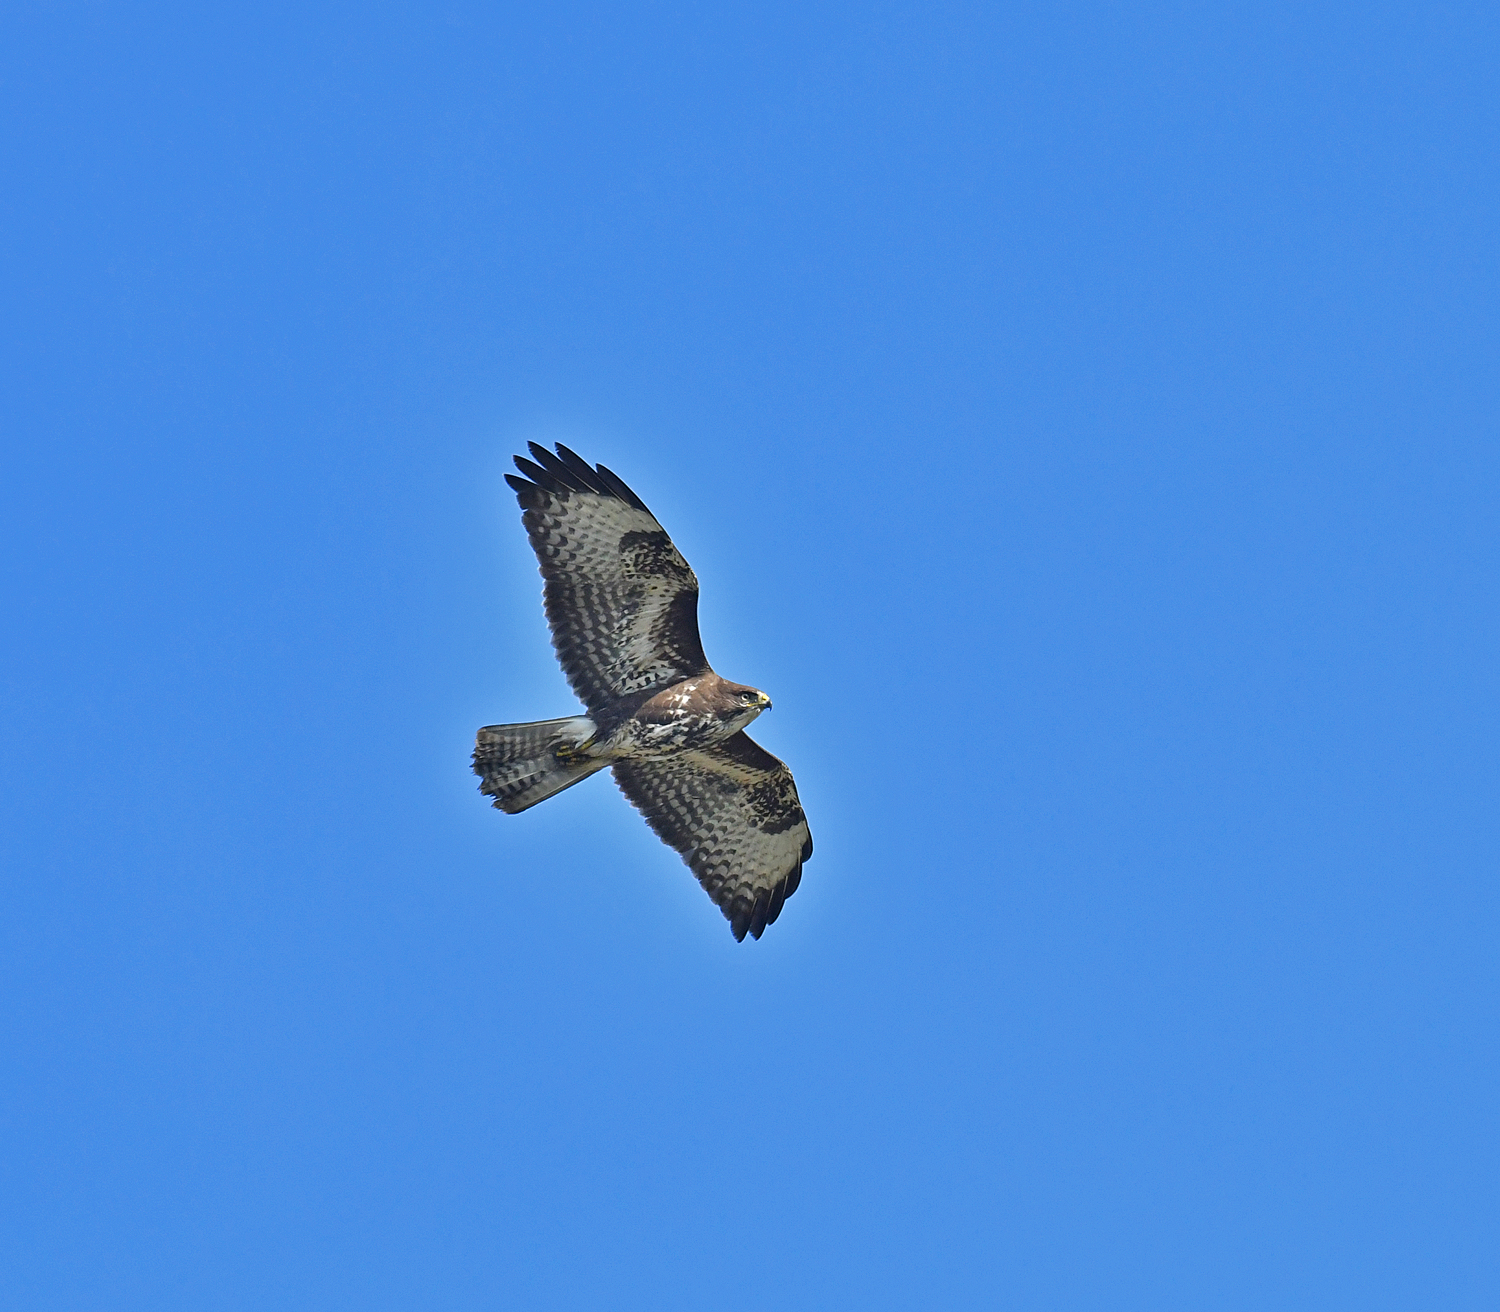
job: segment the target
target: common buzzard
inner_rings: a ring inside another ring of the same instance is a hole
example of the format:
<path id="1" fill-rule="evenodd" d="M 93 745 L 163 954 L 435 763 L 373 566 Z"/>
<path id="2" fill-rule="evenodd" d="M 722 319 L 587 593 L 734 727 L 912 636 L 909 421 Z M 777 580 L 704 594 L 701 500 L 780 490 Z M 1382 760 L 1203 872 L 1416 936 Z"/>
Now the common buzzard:
<path id="1" fill-rule="evenodd" d="M 530 442 L 535 461 L 514 458 L 524 478 L 507 474 L 544 579 L 544 605 L 558 659 L 588 714 L 540 722 L 480 728 L 472 764 L 494 806 L 512 814 L 525 810 L 609 765 L 620 788 L 660 838 L 679 853 L 728 920 L 736 940 L 760 936 L 795 890 L 814 847 L 790 770 L 742 732 L 772 702 L 764 692 L 720 678 L 706 662 L 697 624 L 698 579 L 646 505 L 610 469 L 592 466 L 560 443 L 554 453 Z"/>

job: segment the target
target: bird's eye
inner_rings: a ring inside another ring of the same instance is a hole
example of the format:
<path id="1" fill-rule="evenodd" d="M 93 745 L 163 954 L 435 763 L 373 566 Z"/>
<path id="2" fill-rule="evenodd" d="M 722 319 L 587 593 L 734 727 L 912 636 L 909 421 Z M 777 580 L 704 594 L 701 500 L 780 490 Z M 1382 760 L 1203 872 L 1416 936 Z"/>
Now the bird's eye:
<path id="1" fill-rule="evenodd" d="M 742 700 L 749 702 L 755 701 L 757 698 L 757 694 L 751 689 L 741 693 Z"/>

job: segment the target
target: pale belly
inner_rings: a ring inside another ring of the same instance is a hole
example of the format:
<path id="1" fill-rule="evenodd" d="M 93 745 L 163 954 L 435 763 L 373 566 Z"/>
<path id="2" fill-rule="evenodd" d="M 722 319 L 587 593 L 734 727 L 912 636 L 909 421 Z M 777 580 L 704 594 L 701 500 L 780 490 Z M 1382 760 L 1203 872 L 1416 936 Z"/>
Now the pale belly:
<path id="1" fill-rule="evenodd" d="M 612 757 L 642 758 L 675 754 L 682 751 L 705 748 L 729 738 L 743 726 L 736 720 L 725 721 L 716 717 L 698 716 L 685 716 L 680 719 L 658 722 L 627 721 L 601 746 L 600 754 Z"/>

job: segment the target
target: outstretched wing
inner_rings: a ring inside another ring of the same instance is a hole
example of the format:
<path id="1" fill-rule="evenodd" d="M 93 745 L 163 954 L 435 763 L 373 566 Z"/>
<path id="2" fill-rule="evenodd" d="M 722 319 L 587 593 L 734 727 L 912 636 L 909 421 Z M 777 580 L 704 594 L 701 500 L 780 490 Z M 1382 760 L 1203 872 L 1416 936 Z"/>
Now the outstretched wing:
<path id="1" fill-rule="evenodd" d="M 555 649 L 572 688 L 592 712 L 632 694 L 655 690 L 708 671 L 697 624 L 698 583 L 695 575 L 644 503 L 613 473 L 601 465 L 594 468 L 559 443 L 556 455 L 535 443 L 528 444 L 538 464 L 517 456 L 515 463 L 525 478 L 506 475 L 523 511 L 523 521 L 545 581 L 544 602 Z"/>
<path id="2" fill-rule="evenodd" d="M 660 838 L 680 854 L 728 920 L 737 941 L 748 933 L 757 938 L 779 915 L 784 901 L 798 889 L 802 868 L 814 850 L 809 829 L 789 768 L 741 732 L 713 748 L 650 759 L 617 761 L 612 768 L 619 787 Z"/>

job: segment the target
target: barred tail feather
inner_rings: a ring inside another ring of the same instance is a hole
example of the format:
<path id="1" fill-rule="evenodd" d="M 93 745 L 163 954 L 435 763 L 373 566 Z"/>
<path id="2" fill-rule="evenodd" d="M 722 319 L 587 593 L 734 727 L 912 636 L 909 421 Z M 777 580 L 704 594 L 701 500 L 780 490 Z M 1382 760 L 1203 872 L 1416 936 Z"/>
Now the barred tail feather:
<path id="1" fill-rule="evenodd" d="M 610 762 L 591 758 L 570 759 L 566 753 L 586 742 L 596 730 L 593 721 L 584 715 L 554 720 L 510 725 L 485 726 L 478 731 L 472 767 L 481 778 L 480 792 L 493 798 L 493 806 L 513 815 L 549 798 L 605 767 Z"/>

